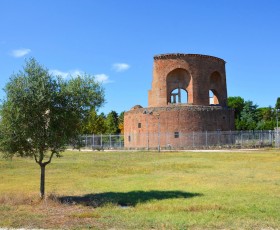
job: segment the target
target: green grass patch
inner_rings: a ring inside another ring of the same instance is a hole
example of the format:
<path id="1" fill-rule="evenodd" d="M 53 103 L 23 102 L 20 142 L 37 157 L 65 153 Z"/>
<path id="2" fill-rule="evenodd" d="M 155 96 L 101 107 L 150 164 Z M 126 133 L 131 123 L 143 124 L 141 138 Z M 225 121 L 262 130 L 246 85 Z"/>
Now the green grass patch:
<path id="1" fill-rule="evenodd" d="M 280 224 L 280 150 L 261 150 L 259 151 L 233 152 L 89 152 L 68 151 L 64 153 L 62 158 L 54 160 L 46 169 L 46 191 L 48 198 L 43 201 L 39 201 L 39 189 L 40 169 L 33 159 L 16 158 L 12 160 L 0 160 L 0 227 L 51 228 L 84 229 L 90 228 L 97 229 L 206 229 L 263 229 L 267 228 L 278 229 Z"/>

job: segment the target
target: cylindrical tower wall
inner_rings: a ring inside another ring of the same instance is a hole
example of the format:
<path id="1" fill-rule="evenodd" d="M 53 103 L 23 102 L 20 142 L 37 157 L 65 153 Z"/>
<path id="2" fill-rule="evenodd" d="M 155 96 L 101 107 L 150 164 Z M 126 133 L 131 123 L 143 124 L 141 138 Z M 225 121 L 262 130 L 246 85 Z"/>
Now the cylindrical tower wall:
<path id="1" fill-rule="evenodd" d="M 124 130 L 126 137 L 135 137 L 132 141 L 125 137 L 125 147 L 145 147 L 147 144 L 147 139 L 149 139 L 149 147 L 156 147 L 158 144 L 158 140 L 157 135 L 160 135 L 160 143 L 168 143 L 175 146 L 176 142 L 180 141 L 180 138 L 170 138 L 166 141 L 167 135 L 171 134 L 171 136 L 176 132 L 182 136 L 188 133 L 202 131 L 223 131 L 234 130 L 234 110 L 216 106 L 168 106 L 166 107 L 159 107 L 139 108 L 125 113 L 124 120 L 125 125 Z"/>
<path id="2" fill-rule="evenodd" d="M 189 134 L 202 131 L 216 131 L 214 132 L 234 130 L 234 111 L 227 108 L 227 94 L 225 64 L 224 60 L 212 56 L 193 54 L 166 54 L 153 57 L 154 61 L 152 87 L 148 95 L 148 108 L 143 108 L 140 106 L 136 106 L 131 110 L 125 113 L 124 120 L 125 146 L 129 148 L 155 147 L 163 143 L 174 146 L 187 145 L 192 139 Z M 181 92 L 187 93 L 187 100 L 183 102 Z M 203 141 L 203 137 L 198 137 L 197 141 Z"/>
<path id="3" fill-rule="evenodd" d="M 169 97 L 167 77 L 173 71 L 177 69 L 181 69 L 187 72 L 190 76 L 189 85 L 185 89 L 188 93 L 188 104 L 197 105 L 209 105 L 209 90 L 214 91 L 218 98 L 219 105 L 226 106 L 227 92 L 226 84 L 225 61 L 219 58 L 205 55 L 189 54 L 168 54 L 166 55 L 159 55 L 154 57 L 153 77 L 152 88 L 149 92 L 148 106 L 153 107 L 164 106 L 168 105 L 170 101 Z M 179 80 L 174 78 L 174 79 L 180 83 Z"/>

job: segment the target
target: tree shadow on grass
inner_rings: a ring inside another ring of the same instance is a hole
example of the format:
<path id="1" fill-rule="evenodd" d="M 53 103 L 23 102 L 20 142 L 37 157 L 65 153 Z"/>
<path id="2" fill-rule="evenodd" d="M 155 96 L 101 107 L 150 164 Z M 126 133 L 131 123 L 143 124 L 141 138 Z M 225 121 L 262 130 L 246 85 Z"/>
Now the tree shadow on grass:
<path id="1" fill-rule="evenodd" d="M 109 192 L 93 194 L 87 194 L 83 196 L 67 196 L 59 197 L 58 199 L 61 203 L 76 204 L 81 204 L 85 206 L 99 207 L 103 206 L 107 204 L 113 204 L 124 207 L 132 206 L 133 207 L 140 203 L 144 203 L 153 200 L 160 200 L 169 199 L 182 198 L 186 199 L 198 196 L 202 196 L 204 194 L 196 193 L 192 193 L 180 191 L 158 191 L 152 190 L 150 191 L 143 191 L 119 192 Z"/>

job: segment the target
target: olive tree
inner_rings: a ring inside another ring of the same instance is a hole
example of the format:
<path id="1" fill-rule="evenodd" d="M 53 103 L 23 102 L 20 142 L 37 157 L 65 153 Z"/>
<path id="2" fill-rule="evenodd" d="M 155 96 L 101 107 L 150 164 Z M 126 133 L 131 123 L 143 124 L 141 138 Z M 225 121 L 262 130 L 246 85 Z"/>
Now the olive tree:
<path id="1" fill-rule="evenodd" d="M 27 157 L 33 157 L 35 161 L 41 168 L 40 193 L 42 199 L 45 194 L 45 168 L 52 160 L 54 156 L 59 157 L 61 153 L 66 149 L 67 144 L 77 140 L 81 131 L 82 124 L 84 119 L 92 109 L 98 109 L 104 102 L 104 91 L 101 85 L 95 81 L 94 77 L 85 74 L 68 80 L 58 76 L 52 76 L 47 69 L 41 66 L 34 58 L 30 58 L 21 72 L 12 75 L 5 88 L 6 96 L 1 105 L 0 136 L 0 147 L 5 157 L 10 158 L 14 156 Z"/>

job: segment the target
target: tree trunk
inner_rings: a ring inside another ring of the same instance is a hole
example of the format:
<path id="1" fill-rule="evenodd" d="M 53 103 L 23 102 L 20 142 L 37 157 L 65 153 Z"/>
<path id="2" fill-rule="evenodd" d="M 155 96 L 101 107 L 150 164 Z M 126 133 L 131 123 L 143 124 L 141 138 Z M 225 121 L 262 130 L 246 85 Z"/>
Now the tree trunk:
<path id="1" fill-rule="evenodd" d="M 41 169 L 41 173 L 40 188 L 40 195 L 41 199 L 44 199 L 45 193 L 45 166 L 44 164 L 40 164 Z"/>

